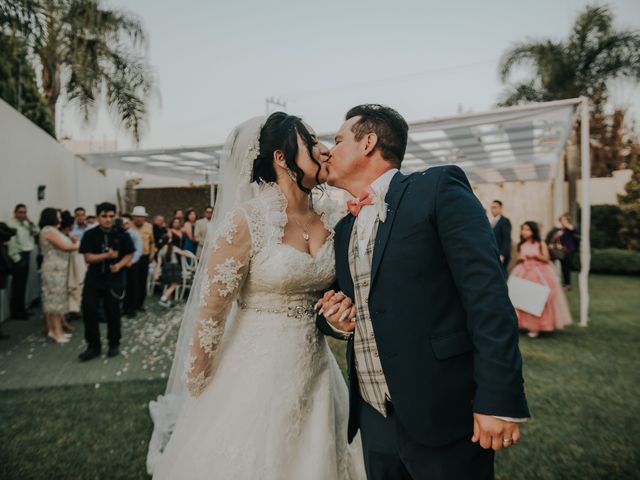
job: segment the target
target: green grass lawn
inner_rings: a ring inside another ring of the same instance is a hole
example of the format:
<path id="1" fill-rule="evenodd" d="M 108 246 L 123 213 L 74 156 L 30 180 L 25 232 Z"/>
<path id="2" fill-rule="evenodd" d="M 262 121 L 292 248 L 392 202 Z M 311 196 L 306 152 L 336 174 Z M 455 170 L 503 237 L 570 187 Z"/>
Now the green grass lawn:
<path id="1" fill-rule="evenodd" d="M 523 444 L 499 454 L 497 458 L 497 476 L 502 479 L 639 479 L 638 458 L 640 439 L 638 372 L 640 331 L 640 278 L 593 275 L 591 279 L 592 302 L 590 327 L 585 329 L 573 325 L 563 332 L 532 339 L 522 336 L 521 347 L 525 362 L 526 387 L 533 418 L 524 428 Z M 164 380 L 152 381 L 133 381 L 72 386 L 0 391 L 0 420 L 2 439 L 0 446 L 0 479 L 145 479 L 145 454 L 151 426 L 146 404 L 164 390 Z M 577 291 L 570 294 L 573 317 L 577 318 Z M 331 343 L 343 367 L 343 344 Z"/>

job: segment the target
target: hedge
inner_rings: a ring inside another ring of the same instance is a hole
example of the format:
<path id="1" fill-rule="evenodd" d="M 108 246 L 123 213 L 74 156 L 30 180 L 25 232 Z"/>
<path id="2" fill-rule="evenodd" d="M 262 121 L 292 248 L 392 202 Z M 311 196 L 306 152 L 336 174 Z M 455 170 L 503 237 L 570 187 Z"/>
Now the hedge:
<path id="1" fill-rule="evenodd" d="M 612 248 L 606 249 L 592 249 L 591 254 L 591 266 L 590 271 L 594 273 L 619 274 L 626 275 L 640 275 L 640 252 L 636 251 Z M 580 270 L 580 264 L 579 253 L 574 254 L 574 270 Z"/>

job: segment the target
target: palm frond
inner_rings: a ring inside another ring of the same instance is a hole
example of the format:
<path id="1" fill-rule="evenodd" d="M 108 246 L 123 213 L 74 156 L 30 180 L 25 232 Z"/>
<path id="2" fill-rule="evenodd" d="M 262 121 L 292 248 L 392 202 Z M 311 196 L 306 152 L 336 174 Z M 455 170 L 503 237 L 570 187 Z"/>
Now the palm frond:
<path id="1" fill-rule="evenodd" d="M 533 79 L 532 81 L 524 82 L 510 87 L 502 92 L 497 106 L 502 107 L 511 106 L 523 103 L 540 102 L 547 100 L 548 94 L 540 88 L 535 86 Z"/>
<path id="2" fill-rule="evenodd" d="M 521 43 L 515 45 L 505 52 L 500 61 L 499 66 L 499 72 L 502 83 L 506 82 L 514 67 L 523 64 L 530 64 L 538 74 L 551 69 L 556 65 L 562 63 L 564 58 L 564 49 L 562 44 L 548 41 L 536 41 Z"/>
<path id="3" fill-rule="evenodd" d="M 607 37 L 611 35 L 613 28 L 613 16 L 609 8 L 605 6 L 588 6 L 583 13 L 579 15 L 574 24 L 572 30 L 568 43 L 568 49 L 575 52 L 582 51 L 586 49 L 589 43 L 597 43 L 599 39 Z"/>

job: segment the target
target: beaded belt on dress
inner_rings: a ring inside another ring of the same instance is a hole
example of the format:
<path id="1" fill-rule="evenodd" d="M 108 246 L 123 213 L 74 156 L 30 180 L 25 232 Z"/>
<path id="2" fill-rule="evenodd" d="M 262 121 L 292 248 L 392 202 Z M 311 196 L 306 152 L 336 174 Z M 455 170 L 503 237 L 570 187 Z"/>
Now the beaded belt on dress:
<path id="1" fill-rule="evenodd" d="M 239 307 L 244 310 L 249 310 L 260 313 L 285 314 L 289 317 L 296 318 L 300 318 L 307 316 L 314 315 L 315 311 L 313 305 L 301 305 L 277 307 L 261 307 L 247 304 L 243 302 L 239 302 Z"/>

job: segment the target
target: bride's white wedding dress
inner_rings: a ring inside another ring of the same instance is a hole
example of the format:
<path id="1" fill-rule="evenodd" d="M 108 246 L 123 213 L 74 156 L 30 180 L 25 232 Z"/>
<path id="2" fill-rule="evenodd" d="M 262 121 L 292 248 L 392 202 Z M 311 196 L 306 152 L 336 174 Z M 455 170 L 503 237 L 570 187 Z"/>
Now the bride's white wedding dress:
<path id="1" fill-rule="evenodd" d="M 207 261 L 207 272 L 200 296 L 201 306 L 190 356 L 187 361 L 187 384 L 192 395 L 184 404 L 168 444 L 154 467 L 154 479 L 285 479 L 320 480 L 365 478 L 359 437 L 351 445 L 347 444 L 348 401 L 346 384 L 325 339 L 315 327 L 313 305 L 334 280 L 333 232 L 314 257 L 281 242 L 287 221 L 286 200 L 276 184 L 265 184 L 253 199 L 231 212 L 215 239 Z M 226 331 L 224 323 L 235 301 L 238 310 Z"/>

